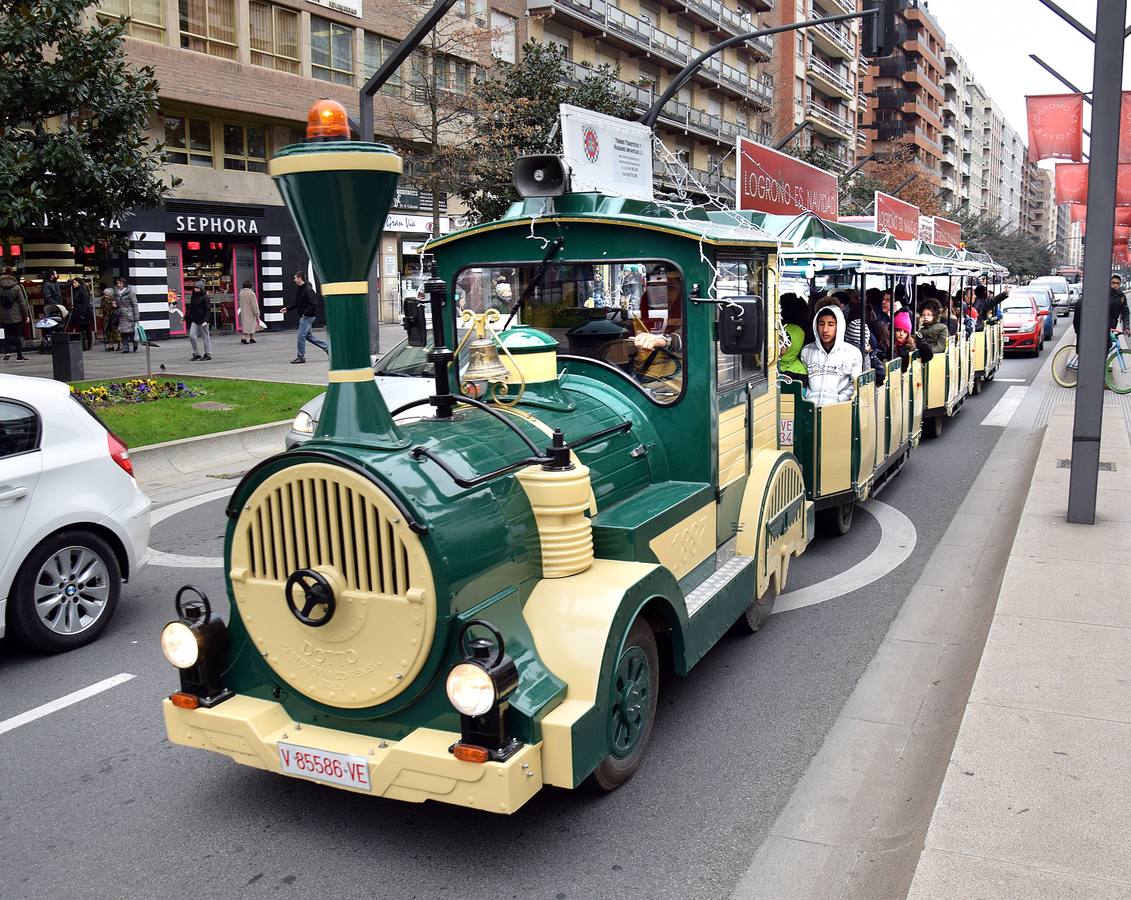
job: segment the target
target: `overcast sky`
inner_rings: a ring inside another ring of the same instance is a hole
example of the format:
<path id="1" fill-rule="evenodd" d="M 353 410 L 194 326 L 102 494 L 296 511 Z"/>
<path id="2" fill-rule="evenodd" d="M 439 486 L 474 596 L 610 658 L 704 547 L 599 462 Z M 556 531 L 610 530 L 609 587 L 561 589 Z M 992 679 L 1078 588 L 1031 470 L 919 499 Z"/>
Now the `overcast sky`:
<path id="1" fill-rule="evenodd" d="M 944 30 L 947 42 L 954 45 L 967 62 L 978 80 L 1004 111 L 1012 126 L 1027 140 L 1025 94 L 1062 93 L 1068 90 L 1028 58 L 1034 52 L 1080 89 L 1091 91 L 1093 78 L 1093 44 L 1037 0 L 929 0 L 929 9 Z M 1058 4 L 1090 29 L 1094 30 L 1097 0 L 1058 0 Z M 1124 69 L 1123 87 L 1131 89 L 1131 50 L 1129 46 Z"/>

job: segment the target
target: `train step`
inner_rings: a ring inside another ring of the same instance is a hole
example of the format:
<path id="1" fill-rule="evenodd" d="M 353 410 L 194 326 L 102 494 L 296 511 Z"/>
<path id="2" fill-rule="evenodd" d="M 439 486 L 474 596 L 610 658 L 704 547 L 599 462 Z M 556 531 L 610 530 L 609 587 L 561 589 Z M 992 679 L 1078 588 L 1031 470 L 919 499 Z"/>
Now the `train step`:
<path id="1" fill-rule="evenodd" d="M 733 538 L 716 551 L 715 557 L 716 565 L 715 571 L 685 596 L 685 605 L 689 619 L 705 606 L 710 600 L 733 584 L 735 580 L 742 576 L 754 563 L 754 557 L 738 555 L 735 551 L 737 538 Z"/>

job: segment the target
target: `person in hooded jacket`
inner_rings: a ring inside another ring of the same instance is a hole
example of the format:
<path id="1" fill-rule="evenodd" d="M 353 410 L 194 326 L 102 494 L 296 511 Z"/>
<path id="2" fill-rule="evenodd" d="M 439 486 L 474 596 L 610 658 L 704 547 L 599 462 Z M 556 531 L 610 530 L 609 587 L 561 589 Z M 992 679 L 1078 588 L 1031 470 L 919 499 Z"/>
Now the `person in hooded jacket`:
<path id="1" fill-rule="evenodd" d="M 71 280 L 71 289 L 72 309 L 70 324 L 81 334 L 82 349 L 86 351 L 92 349 L 95 318 L 92 299 L 89 291 L 80 279 L 76 278 Z"/>
<path id="2" fill-rule="evenodd" d="M 24 325 L 31 322 L 31 309 L 24 289 L 11 270 L 7 270 L 0 277 L 0 330 L 4 334 L 4 361 L 8 361 L 14 348 L 18 361 L 26 361 L 27 357 L 22 353 Z"/>
<path id="3" fill-rule="evenodd" d="M 804 347 L 800 357 L 805 364 L 809 378 L 810 401 L 819 406 L 851 400 L 855 390 L 855 380 L 863 372 L 863 359 L 858 349 L 846 343 L 844 338 L 845 328 L 844 315 L 838 306 L 830 305 L 821 307 L 814 319 L 815 342 Z"/>
<path id="4" fill-rule="evenodd" d="M 198 280 L 194 283 L 186 315 L 186 319 L 189 324 L 189 339 L 193 352 L 190 361 L 211 360 L 211 348 L 209 318 L 211 311 L 211 302 L 203 280 Z M 203 349 L 203 356 L 199 353 Z"/>
<path id="5" fill-rule="evenodd" d="M 940 307 L 937 300 L 930 298 L 922 301 L 919 311 L 920 317 L 920 331 L 925 341 L 934 353 L 946 353 L 949 332 L 946 325 L 939 321 Z"/>
<path id="6" fill-rule="evenodd" d="M 138 346 L 136 327 L 139 321 L 139 308 L 136 293 L 123 277 L 117 277 L 115 281 L 115 299 L 118 305 L 119 319 L 118 324 L 123 353 L 130 352 L 131 342 L 133 352 L 137 352 Z"/>
<path id="7" fill-rule="evenodd" d="M 782 348 L 778 363 L 779 373 L 787 375 L 793 380 L 801 382 L 804 387 L 808 388 L 808 371 L 806 365 L 801 361 L 800 356 L 807 339 L 805 327 L 807 311 L 805 303 L 796 294 L 788 293 L 780 297 L 781 317 L 787 339 Z"/>

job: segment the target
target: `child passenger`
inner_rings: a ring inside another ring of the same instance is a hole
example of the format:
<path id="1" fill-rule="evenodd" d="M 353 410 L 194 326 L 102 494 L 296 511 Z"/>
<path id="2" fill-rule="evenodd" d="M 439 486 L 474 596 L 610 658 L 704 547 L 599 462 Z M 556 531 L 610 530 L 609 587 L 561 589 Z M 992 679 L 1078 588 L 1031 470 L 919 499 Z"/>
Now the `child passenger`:
<path id="1" fill-rule="evenodd" d="M 930 361 L 934 354 L 930 346 L 924 339 L 922 335 L 912 331 L 911 316 L 905 311 L 901 311 L 894 317 L 894 324 L 895 342 L 891 359 L 897 358 L 901 360 L 903 370 L 908 371 L 910 364 L 910 353 L 919 349 L 921 361 L 925 364 Z"/>
<path id="2" fill-rule="evenodd" d="M 809 378 L 809 399 L 817 406 L 852 400 L 855 388 L 855 379 L 863 371 L 863 360 L 859 350 L 844 341 L 845 326 L 843 314 L 839 306 L 830 305 L 820 308 L 814 320 L 815 342 L 804 347 L 800 357 L 805 364 Z"/>
<path id="3" fill-rule="evenodd" d="M 923 301 L 920 305 L 919 313 L 920 317 L 920 331 L 924 340 L 933 353 L 945 353 L 949 333 L 946 325 L 939 321 L 940 311 L 940 304 L 932 298 Z"/>

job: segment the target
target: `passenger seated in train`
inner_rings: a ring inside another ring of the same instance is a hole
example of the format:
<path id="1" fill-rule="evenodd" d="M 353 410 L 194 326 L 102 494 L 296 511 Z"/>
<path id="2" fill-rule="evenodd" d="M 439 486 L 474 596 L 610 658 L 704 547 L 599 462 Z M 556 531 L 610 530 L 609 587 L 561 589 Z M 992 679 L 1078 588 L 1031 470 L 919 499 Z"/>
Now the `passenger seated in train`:
<path id="1" fill-rule="evenodd" d="M 787 293 L 780 297 L 781 314 L 785 335 L 778 364 L 779 373 L 788 375 L 792 380 L 797 381 L 807 388 L 809 383 L 807 367 L 800 357 L 803 347 L 811 337 L 807 335 L 806 325 L 808 317 L 806 303 L 795 294 Z"/>
<path id="2" fill-rule="evenodd" d="M 898 358 L 901 362 L 903 371 L 908 371 L 910 367 L 910 355 L 915 349 L 919 351 L 921 360 L 925 365 L 934 355 L 931 347 L 921 334 L 912 330 L 912 323 L 910 313 L 901 310 L 894 318 L 894 327 L 895 341 L 888 358 L 893 359 Z"/>
<path id="3" fill-rule="evenodd" d="M 844 338 L 845 328 L 844 315 L 836 304 L 820 308 L 814 320 L 815 342 L 803 347 L 801 357 L 806 366 L 809 378 L 809 400 L 818 406 L 852 400 L 855 388 L 855 380 L 863 370 L 863 360 L 859 350 L 846 343 Z"/>
<path id="4" fill-rule="evenodd" d="M 940 306 L 937 300 L 931 298 L 921 301 L 919 312 L 919 318 L 920 332 L 933 353 L 945 353 L 949 334 L 946 325 L 939 321 Z"/>
<path id="5" fill-rule="evenodd" d="M 909 294 L 904 284 L 896 284 L 893 296 L 894 308 L 896 312 L 901 311 L 911 311 Z"/>
<path id="6" fill-rule="evenodd" d="M 865 295 L 867 305 L 875 322 L 875 328 L 886 333 L 891 327 L 891 292 L 883 291 L 878 288 L 869 288 Z"/>
<path id="7" fill-rule="evenodd" d="M 978 316 L 979 330 L 984 326 L 987 317 L 997 317 L 999 304 L 1009 297 L 1009 290 L 1005 289 L 995 296 L 991 296 L 985 284 L 978 284 L 974 290 L 974 299 L 973 304 Z"/>

